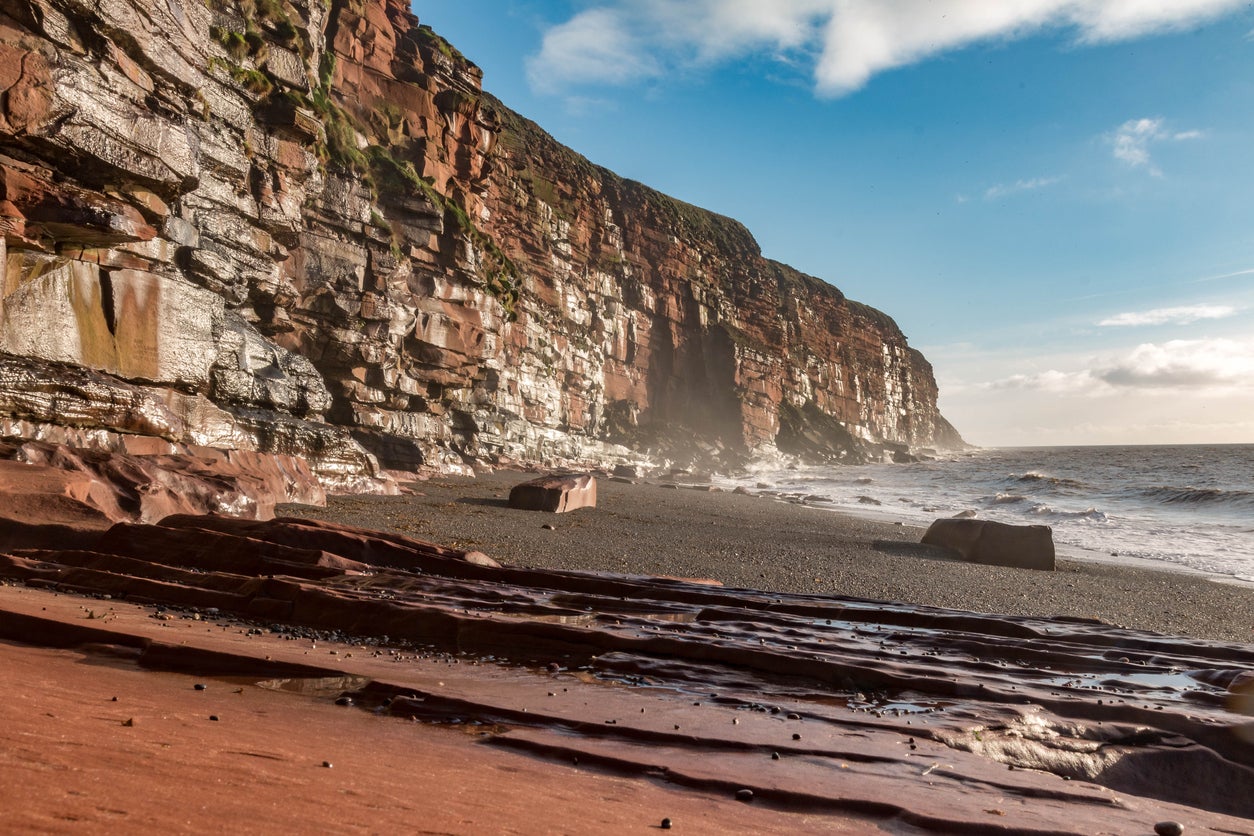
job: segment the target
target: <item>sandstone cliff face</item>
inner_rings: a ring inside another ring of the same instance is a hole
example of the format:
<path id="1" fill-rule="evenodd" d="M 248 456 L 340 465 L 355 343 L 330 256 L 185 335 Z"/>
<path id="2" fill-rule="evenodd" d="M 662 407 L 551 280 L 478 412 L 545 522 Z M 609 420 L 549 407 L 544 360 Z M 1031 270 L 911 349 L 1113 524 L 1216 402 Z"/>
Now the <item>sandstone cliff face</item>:
<path id="1" fill-rule="evenodd" d="M 686 448 L 729 457 L 780 448 L 838 458 L 868 442 L 931 446 L 958 441 L 938 412 L 932 370 L 887 316 L 844 298 L 834 287 L 762 257 L 751 235 L 736 222 L 684 204 L 590 164 L 481 91 L 479 71 L 396 0 L 16 0 L 0 12 L 0 433 L 107 448 L 136 433 L 183 444 L 303 455 L 332 487 L 361 489 L 382 468 L 453 467 L 476 461 L 605 462 Z"/>

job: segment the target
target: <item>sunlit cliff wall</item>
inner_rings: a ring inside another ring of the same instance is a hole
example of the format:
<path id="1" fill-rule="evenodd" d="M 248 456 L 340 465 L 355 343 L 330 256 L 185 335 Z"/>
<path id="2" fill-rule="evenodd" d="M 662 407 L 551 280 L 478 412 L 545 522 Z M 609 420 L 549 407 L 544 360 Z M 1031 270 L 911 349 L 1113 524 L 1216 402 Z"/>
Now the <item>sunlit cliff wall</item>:
<path id="1" fill-rule="evenodd" d="M 304 455 L 329 482 L 346 487 L 377 469 L 508 461 L 555 465 L 700 454 L 725 460 L 776 448 L 829 459 L 863 455 L 869 442 L 925 446 L 959 441 L 938 411 L 932 369 L 886 315 L 846 299 L 835 287 L 765 258 L 741 224 L 672 199 L 593 165 L 481 91 L 479 70 L 395 0 L 8 0 L 0 15 L 0 435 L 57 438 L 106 447 L 131 434 L 202 445 Z"/>

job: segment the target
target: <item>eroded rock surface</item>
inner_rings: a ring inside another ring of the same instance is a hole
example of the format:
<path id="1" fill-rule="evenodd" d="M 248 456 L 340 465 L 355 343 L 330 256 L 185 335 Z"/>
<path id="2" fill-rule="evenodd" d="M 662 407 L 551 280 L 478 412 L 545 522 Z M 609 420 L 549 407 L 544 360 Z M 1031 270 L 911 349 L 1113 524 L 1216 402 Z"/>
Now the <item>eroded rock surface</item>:
<path id="1" fill-rule="evenodd" d="M 0 548 L 36 544 L 55 545 L 81 541 L 89 532 L 107 529 L 117 522 L 151 523 L 173 514 L 214 514 L 251 519 L 271 519 L 277 502 L 296 501 L 321 504 L 326 500 L 322 485 L 303 458 L 182 446 L 146 436 L 122 437 L 121 448 L 115 452 L 32 441 L 16 443 L 0 442 Z"/>
<path id="2" fill-rule="evenodd" d="M 379 650 L 320 657 L 321 677 L 363 675 L 371 681 L 347 694 L 362 707 L 439 722 L 482 723 L 487 744 L 715 791 L 752 790 L 754 802 L 820 813 L 852 812 L 930 832 L 1148 833 L 1156 822 L 1175 819 L 1200 832 L 1248 833 L 1254 795 L 1254 754 L 1249 717 L 1234 713 L 1249 689 L 1254 650 L 1248 645 L 1185 640 L 1079 620 L 1006 617 L 844 598 L 760 593 L 654 578 L 484 566 L 467 560 L 465 553 L 399 537 L 308 521 L 176 517 L 159 526 L 120 525 L 77 549 L 14 551 L 0 557 L 0 573 L 34 586 L 184 607 L 186 617 L 245 617 L 294 638 L 320 630 Z M 170 645 L 154 630 L 127 633 L 111 622 L 52 623 L 38 612 L 0 608 L 0 636 L 63 646 L 90 643 L 137 647 L 140 665 L 251 672 L 260 677 L 295 676 L 279 662 L 221 658 L 198 651 L 194 631 Z"/>
<path id="3" fill-rule="evenodd" d="M 734 458 L 778 447 L 814 458 L 845 459 L 960 441 L 938 412 L 932 370 L 888 316 L 847 299 L 832 286 L 762 257 L 753 237 L 737 222 L 681 203 L 589 163 L 481 90 L 479 69 L 417 20 L 401 0 L 294 0 L 285 3 L 22 0 L 0 10 L 0 407 L 8 437 L 34 438 L 56 427 L 149 435 L 184 444 L 305 457 L 330 489 L 363 490 L 382 469 L 446 468 L 484 461 L 543 463 L 639 461 L 629 448 L 661 458 Z"/>

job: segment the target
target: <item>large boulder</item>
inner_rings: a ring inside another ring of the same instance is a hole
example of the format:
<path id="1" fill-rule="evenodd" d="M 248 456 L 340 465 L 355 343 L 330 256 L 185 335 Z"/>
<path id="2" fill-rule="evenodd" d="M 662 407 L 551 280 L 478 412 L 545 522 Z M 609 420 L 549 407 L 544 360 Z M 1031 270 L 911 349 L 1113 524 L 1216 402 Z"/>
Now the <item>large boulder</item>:
<path id="1" fill-rule="evenodd" d="M 591 474 L 570 474 L 543 477 L 517 485 L 510 492 L 509 507 L 518 509 L 562 513 L 585 507 L 596 507 L 596 480 Z"/>
<path id="2" fill-rule="evenodd" d="M 922 543 L 946 548 L 968 562 L 1052 571 L 1055 567 L 1055 550 L 1052 538 L 1052 528 L 1044 525 L 1014 525 L 979 519 L 942 518 L 932 522 L 922 539 Z"/>

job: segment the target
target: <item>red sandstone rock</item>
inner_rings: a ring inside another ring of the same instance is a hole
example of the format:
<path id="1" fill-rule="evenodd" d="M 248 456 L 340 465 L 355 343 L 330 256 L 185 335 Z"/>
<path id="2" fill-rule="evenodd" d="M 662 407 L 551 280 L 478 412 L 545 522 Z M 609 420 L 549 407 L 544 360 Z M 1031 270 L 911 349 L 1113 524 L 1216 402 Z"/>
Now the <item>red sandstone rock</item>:
<path id="1" fill-rule="evenodd" d="M 447 469 L 496 458 L 577 467 L 624 458 L 620 446 L 655 436 L 666 458 L 732 458 L 776 442 L 828 460 L 866 455 L 860 438 L 915 445 L 959 441 L 937 410 L 933 370 L 888 316 L 852 301 L 827 283 L 765 258 L 748 229 L 597 167 L 482 91 L 480 70 L 395 0 L 282 5 L 283 24 L 248 17 L 240 3 L 30 0 L 0 24 L 0 415 L 25 423 L 5 434 L 44 438 L 47 427 L 80 429 L 103 448 L 98 430 L 154 435 L 183 446 L 203 442 L 305 458 L 329 488 L 357 491 L 384 469 Z M 222 62 L 222 42 L 243 43 L 250 48 Z M 321 82 L 318 112 L 297 106 Z"/>
<path id="2" fill-rule="evenodd" d="M 1254 808 L 1254 750 L 1237 734 L 1247 721 L 1225 705 L 1238 671 L 1254 668 L 1254 649 L 1244 645 L 1178 639 L 1077 620 L 997 616 L 832 597 L 763 593 L 623 576 L 478 566 L 434 554 L 430 544 L 338 526 L 205 518 L 199 529 L 186 517 L 163 527 L 117 525 L 95 549 L 0 555 L 0 574 L 26 581 L 28 588 L 0 586 L 0 638 L 59 646 L 106 646 L 148 668 L 333 681 L 356 675 L 371 684 L 352 696 L 370 707 L 388 699 L 391 716 L 480 724 L 485 743 L 558 763 L 611 763 L 622 776 L 666 774 L 672 786 L 730 796 L 729 787 L 746 789 L 778 810 L 805 809 L 807 831 L 850 811 L 869 817 L 868 827 L 938 832 L 1143 832 L 1153 821 L 1171 819 L 1222 832 L 1242 832 Z M 474 665 L 396 664 L 397 656 L 358 652 L 360 644 L 318 646 L 249 636 L 194 619 L 155 620 L 122 599 L 130 597 L 364 637 L 478 656 Z M 209 688 L 196 708 L 178 708 L 175 717 L 221 715 L 223 726 L 242 721 L 253 702 Z M 126 691 L 116 726 L 144 734 L 168 715 L 156 705 L 137 713 Z M 402 554 L 428 555 L 403 571 L 377 566 L 366 575 L 357 570 L 363 556 Z M 28 586 L 111 594 L 112 601 L 45 596 Z M 312 538 L 341 552 L 285 546 L 277 541 Z M 100 696 L 93 723 L 113 704 Z M 1179 670 L 1200 673 L 1178 686 Z M 524 664 L 497 667 L 489 656 Z"/>
<path id="3" fill-rule="evenodd" d="M 517 485 L 510 491 L 509 506 L 515 509 L 562 513 L 586 507 L 596 507 L 596 479 L 590 474 L 548 476 Z"/>
<path id="4" fill-rule="evenodd" d="M 103 530 L 115 522 L 153 522 L 170 515 L 213 513 L 264 519 L 272 517 L 275 503 L 293 501 L 321 504 L 326 498 L 309 466 L 299 459 L 240 451 L 190 450 L 173 447 L 166 442 L 133 444 L 130 449 L 159 451 L 158 455 L 113 454 L 39 442 L 16 444 L 0 444 L 0 527 L 7 529 L 8 542 L 28 546 L 61 544 L 62 532 L 54 526 L 65 526 L 82 531 Z"/>
<path id="5" fill-rule="evenodd" d="M 1055 553 L 1051 527 L 1042 525 L 1012 525 L 988 520 L 945 518 L 933 522 L 923 536 L 921 543 L 943 547 L 970 562 L 1051 571 L 1055 569 Z"/>

